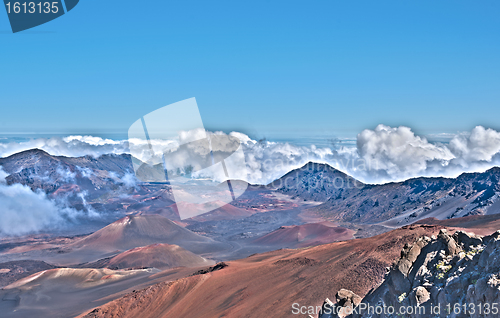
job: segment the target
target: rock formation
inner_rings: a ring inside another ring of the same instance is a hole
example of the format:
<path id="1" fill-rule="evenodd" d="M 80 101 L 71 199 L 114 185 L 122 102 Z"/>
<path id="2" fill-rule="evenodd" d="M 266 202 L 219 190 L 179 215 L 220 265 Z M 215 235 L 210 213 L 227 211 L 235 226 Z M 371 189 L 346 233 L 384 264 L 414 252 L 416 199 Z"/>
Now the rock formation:
<path id="1" fill-rule="evenodd" d="M 437 237 L 422 237 L 411 245 L 405 245 L 401 253 L 401 257 L 388 271 L 383 283 L 377 288 L 368 293 L 361 302 L 353 301 L 348 291 L 341 290 L 337 295 L 344 295 L 334 304 L 326 300 L 323 309 L 334 308 L 348 304 L 354 304 L 354 311 L 349 317 L 500 317 L 500 230 L 489 236 L 482 237 L 457 230 L 453 235 L 442 229 Z M 318 318 L 345 317 L 339 315 L 322 313 Z"/>

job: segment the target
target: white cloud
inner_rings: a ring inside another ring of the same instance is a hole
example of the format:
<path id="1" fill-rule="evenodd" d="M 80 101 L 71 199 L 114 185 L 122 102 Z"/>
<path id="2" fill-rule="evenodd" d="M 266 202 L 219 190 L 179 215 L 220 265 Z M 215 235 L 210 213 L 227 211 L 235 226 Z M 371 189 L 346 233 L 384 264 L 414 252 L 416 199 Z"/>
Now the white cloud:
<path id="1" fill-rule="evenodd" d="M 228 135 L 240 139 L 247 167 L 241 171 L 240 177 L 252 183 L 266 184 L 275 180 L 291 170 L 299 167 L 310 161 L 327 163 L 365 182 L 378 183 L 403 180 L 408 178 L 422 176 L 438 176 L 455 177 L 462 172 L 483 171 L 500 163 L 500 132 L 479 126 L 474 128 L 471 132 L 444 135 L 439 138 L 442 142 L 430 142 L 426 138 L 416 135 L 408 126 L 392 127 L 381 125 L 372 130 L 367 129 L 358 134 L 355 146 L 335 148 L 308 146 L 299 146 L 288 143 L 252 140 L 249 136 L 238 132 L 233 132 Z M 63 138 L 34 139 L 26 142 L 16 143 L 0 143 L 0 158 L 20 151 L 35 148 L 40 148 L 54 155 L 75 156 L 129 153 L 129 147 L 139 154 L 139 159 L 144 160 L 151 156 L 148 143 L 142 140 L 118 141 L 89 136 L 72 136 Z M 168 169 L 184 169 L 190 166 L 198 169 L 203 164 L 193 154 L 209 155 L 208 149 L 202 145 L 185 148 L 169 157 L 167 164 Z M 173 149 L 179 146 L 179 140 L 152 140 L 153 149 Z M 233 147 L 229 142 L 211 145 L 221 151 Z M 201 135 L 199 131 L 180 134 L 183 139 Z M 133 185 L 133 178 L 122 178 L 122 183 Z M 214 135 L 223 135 L 223 132 L 215 132 Z"/>
<path id="2" fill-rule="evenodd" d="M 130 173 L 126 173 L 120 180 L 127 188 L 137 188 L 137 181 L 138 181 L 135 175 L 135 174 Z"/>
<path id="3" fill-rule="evenodd" d="M 422 137 L 417 136 L 412 132 L 410 128 L 402 126 L 396 128 L 392 128 L 384 125 L 379 125 L 373 130 L 365 130 L 358 135 L 357 140 L 357 147 L 358 153 L 361 159 L 374 163 L 372 170 L 382 170 L 390 177 L 394 177 L 400 179 L 418 176 L 426 171 L 429 162 L 436 161 L 440 161 L 445 165 L 450 160 L 456 157 L 444 144 L 432 144 Z"/>
<path id="4" fill-rule="evenodd" d="M 73 172 L 68 169 L 64 169 L 64 168 L 60 166 L 58 167 L 57 167 L 56 171 L 61 177 L 65 182 L 70 182 L 75 180 L 76 176 L 76 172 Z"/>
<path id="5" fill-rule="evenodd" d="M 85 136 L 71 136 L 63 138 L 57 137 L 32 139 L 28 141 L 18 142 L 0 143 L 0 157 L 6 157 L 25 150 L 34 149 L 41 149 L 53 155 L 59 156 L 78 157 L 88 155 L 96 157 L 107 153 L 117 154 L 128 153 L 128 141 L 115 141 L 108 139 L 103 139 L 99 137 Z"/>
<path id="6" fill-rule="evenodd" d="M 490 162 L 496 154 L 498 154 L 500 150 L 500 133 L 492 129 L 486 129 L 481 126 L 477 126 L 472 130 L 470 134 L 454 136 L 449 145 L 454 154 L 459 158 L 464 165 L 466 165 L 471 162 L 476 162 L 483 161 Z"/>
<path id="7" fill-rule="evenodd" d="M 297 146 L 287 143 L 281 143 L 265 141 L 259 142 L 252 140 L 246 136 L 241 134 L 237 135 L 234 136 L 242 137 L 242 144 L 248 171 L 247 182 L 259 184 L 266 184 L 271 182 L 285 174 L 291 170 L 300 167 L 309 161 L 324 162 L 332 162 L 334 152 L 328 148 L 317 148 L 314 146 Z"/>
<path id="8" fill-rule="evenodd" d="M 29 187 L 19 184 L 7 185 L 5 181 L 6 174 L 0 167 L 0 235 L 20 235 L 35 232 L 48 228 L 57 228 L 68 218 L 73 219 L 78 212 L 72 209 L 65 207 L 59 207 L 56 202 L 48 199 L 45 193 L 41 192 L 33 192 Z"/>
<path id="9" fill-rule="evenodd" d="M 40 191 L 33 192 L 29 187 L 19 184 L 7 185 L 5 178 L 9 175 L 0 168 L 0 236 L 22 235 L 50 229 L 55 229 L 64 227 L 81 217 L 86 217 L 95 218 L 100 216 L 91 208 L 86 211 L 78 211 L 68 207 L 64 201 L 59 201 L 48 198 L 44 192 Z M 82 200 L 84 205 L 88 207 L 85 200 L 85 193 L 78 194 Z"/>
<path id="10" fill-rule="evenodd" d="M 6 176 L 7 178 L 9 174 L 7 174 L 0 166 L 0 185 L 5 184 L 6 182 Z"/>

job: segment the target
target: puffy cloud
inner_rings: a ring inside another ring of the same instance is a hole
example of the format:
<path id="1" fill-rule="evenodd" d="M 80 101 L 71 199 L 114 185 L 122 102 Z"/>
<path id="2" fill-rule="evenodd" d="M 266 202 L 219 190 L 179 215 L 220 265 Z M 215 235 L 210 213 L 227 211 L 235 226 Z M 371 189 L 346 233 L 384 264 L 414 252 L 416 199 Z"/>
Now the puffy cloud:
<path id="1" fill-rule="evenodd" d="M 358 134 L 355 147 L 321 148 L 313 146 L 298 146 L 288 143 L 281 143 L 266 141 L 258 142 L 241 133 L 230 133 L 240 139 L 245 155 L 248 173 L 246 180 L 252 183 L 266 184 L 272 181 L 293 169 L 301 166 L 310 161 L 326 163 L 364 182 L 371 183 L 381 183 L 404 180 L 409 178 L 423 176 L 431 177 L 436 176 L 454 177 L 464 172 L 483 171 L 496 165 L 500 165 L 500 132 L 479 126 L 474 128 L 470 133 L 463 133 L 446 136 L 442 142 L 430 142 L 425 137 L 417 136 L 408 126 L 392 127 L 379 124 L 374 130 L 365 130 Z"/>
<path id="2" fill-rule="evenodd" d="M 0 185 L 4 184 L 6 182 L 5 178 L 9 175 L 4 171 L 3 170 L 0 166 Z"/>
<path id="3" fill-rule="evenodd" d="M 137 188 L 137 183 L 138 181 L 135 175 L 135 174 L 130 173 L 126 173 L 120 180 L 127 188 Z"/>
<path id="4" fill-rule="evenodd" d="M 52 229 L 57 229 L 65 227 L 72 222 L 76 222 L 80 218 L 96 218 L 100 216 L 90 208 L 85 211 L 78 211 L 69 207 L 62 199 L 60 200 L 51 199 L 42 191 L 32 191 L 29 187 L 19 184 L 7 185 L 5 178 L 9 175 L 0 168 L 0 236 L 22 235 Z M 86 208 L 88 206 L 85 200 L 85 193 L 80 193 L 79 195 Z"/>
<path id="5" fill-rule="evenodd" d="M 280 143 L 267 141 L 257 142 L 241 134 L 233 136 L 243 137 L 241 140 L 248 173 L 246 181 L 257 184 L 266 184 L 271 182 L 282 176 L 288 172 L 301 166 L 310 161 L 329 163 L 336 165 L 334 162 L 335 157 L 333 149 L 325 148 L 318 148 L 313 145 L 308 147 L 304 146 L 298 146 L 288 143 Z"/>
<path id="6" fill-rule="evenodd" d="M 29 187 L 19 184 L 7 185 L 5 181 L 6 174 L 0 167 L 0 235 L 20 235 L 35 232 L 49 228 L 58 228 L 67 219 L 72 219 L 79 213 L 71 208 L 58 206 L 55 201 L 49 200 L 44 192 L 33 192 Z"/>
<path id="7" fill-rule="evenodd" d="M 444 166 L 456 156 L 443 144 L 435 144 L 428 142 L 426 138 L 417 136 L 412 132 L 410 128 L 402 126 L 394 128 L 383 125 L 379 125 L 373 130 L 365 130 L 358 135 L 357 140 L 357 148 L 360 158 L 369 162 L 372 162 L 371 169 L 375 171 L 380 170 L 384 171 L 387 177 L 394 177 L 400 179 L 417 176 L 425 172 L 428 167 L 429 162 L 441 162 Z"/>
<path id="8" fill-rule="evenodd" d="M 251 183 L 267 184 L 310 161 L 326 163 L 364 182 L 377 183 L 402 180 L 413 177 L 424 176 L 438 176 L 455 177 L 462 172 L 483 171 L 500 163 L 500 132 L 479 126 L 469 132 L 439 136 L 440 142 L 431 142 L 425 138 L 417 135 L 408 127 L 392 127 L 381 125 L 372 130 L 367 129 L 358 134 L 355 145 L 335 147 L 300 146 L 289 143 L 266 141 L 257 141 L 242 133 L 232 131 L 229 136 L 239 139 L 247 166 L 238 170 L 238 177 Z M 151 150 L 147 141 L 136 139 L 118 141 L 89 136 L 72 136 L 64 138 L 34 139 L 26 142 L 16 143 L 0 143 L 0 157 L 33 148 L 40 148 L 54 155 L 74 156 L 131 153 L 145 162 L 151 155 Z M 194 143 L 187 146 L 178 148 L 183 142 L 203 137 L 203 133 L 199 131 L 181 132 L 179 140 L 150 140 L 155 156 L 161 158 L 163 149 L 179 149 L 165 157 L 168 171 L 178 170 L 186 173 L 206 166 L 206 160 L 210 160 L 209 147 L 202 143 Z M 230 153 L 234 150 L 234 143 L 230 140 L 212 138 L 211 148 L 222 155 Z M 126 176 L 121 178 L 121 182 L 130 186 L 135 186 L 135 178 Z M 221 181 L 225 176 L 217 174 L 210 176 Z M 207 177 L 206 173 L 194 173 L 193 177 Z M 213 132 L 210 136 L 226 135 L 221 132 Z"/>
<path id="9" fill-rule="evenodd" d="M 88 178 L 92 177 L 94 173 L 91 169 L 87 168 L 83 168 L 78 166 L 76 166 L 77 170 L 79 171 L 82 176 L 83 177 Z M 113 172 L 109 172 L 110 176 L 115 173 Z M 71 176 L 73 176 L 73 180 L 76 175 L 76 173 L 75 173 Z"/>
<path id="10" fill-rule="evenodd" d="M 477 126 L 472 130 L 470 134 L 460 135 L 454 136 L 449 145 L 450 148 L 463 165 L 473 162 L 478 162 L 483 161 L 490 162 L 496 154 L 498 154 L 500 150 L 500 133 L 492 129 L 486 129 L 481 126 Z"/>
<path id="11" fill-rule="evenodd" d="M 6 157 L 19 152 L 31 149 L 41 149 L 53 155 L 59 156 L 78 157 L 88 155 L 96 157 L 105 154 L 120 154 L 128 152 L 128 141 L 116 141 L 109 139 L 104 139 L 99 137 L 87 136 L 70 136 L 62 138 L 58 137 L 46 138 L 36 138 L 21 142 L 14 142 L 0 143 L 0 157 Z"/>
<path id="12" fill-rule="evenodd" d="M 431 177 L 435 176 L 454 177 L 464 172 L 483 171 L 500 164 L 500 133 L 492 129 L 487 129 L 481 126 L 477 126 L 470 132 L 465 132 L 452 135 L 441 136 L 445 140 L 449 140 L 449 143 L 438 142 L 432 143 L 421 137 L 415 135 L 410 128 L 402 126 L 397 128 L 380 125 L 374 130 L 366 130 L 359 134 L 357 140 L 357 148 L 360 159 L 371 160 L 376 164 L 358 176 L 362 179 L 376 183 L 399 180 L 415 177 L 424 176 Z"/>
<path id="13" fill-rule="evenodd" d="M 61 177 L 65 182 L 70 182 L 75 180 L 76 176 L 76 172 L 73 172 L 68 169 L 65 169 L 60 166 L 58 167 L 57 167 L 56 171 Z M 87 173 L 85 172 L 87 171 L 82 169 L 82 174 Z M 89 170 L 91 169 L 86 169 Z"/>

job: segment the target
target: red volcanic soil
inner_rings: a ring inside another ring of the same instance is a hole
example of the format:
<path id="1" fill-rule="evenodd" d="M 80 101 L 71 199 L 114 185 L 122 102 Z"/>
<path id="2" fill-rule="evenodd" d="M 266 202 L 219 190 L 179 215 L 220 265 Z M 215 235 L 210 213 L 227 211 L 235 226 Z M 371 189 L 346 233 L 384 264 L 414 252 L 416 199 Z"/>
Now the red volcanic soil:
<path id="1" fill-rule="evenodd" d="M 421 220 L 414 224 L 422 224 L 437 225 L 449 227 L 463 228 L 470 232 L 480 235 L 489 235 L 498 230 L 500 230 L 500 214 L 494 214 L 490 215 L 477 215 L 443 220 L 439 220 L 435 218 L 429 218 Z"/>
<path id="2" fill-rule="evenodd" d="M 148 246 L 135 248 L 124 252 L 110 259 L 106 266 L 106 267 L 114 269 L 140 268 L 151 267 L 162 269 L 178 267 L 192 267 L 207 266 L 215 263 L 175 245 L 163 244 L 154 244 Z"/>
<path id="3" fill-rule="evenodd" d="M 157 243 L 176 244 L 192 252 L 199 254 L 217 251 L 224 249 L 225 245 L 203 236 L 194 233 L 176 224 L 163 216 L 155 215 L 142 215 L 140 216 L 128 216 L 117 221 L 70 245 L 70 247 L 78 249 L 81 248 L 94 251 L 112 252 L 118 250 L 128 250 L 137 247 L 145 246 Z"/>
<path id="4" fill-rule="evenodd" d="M 60 187 L 54 192 L 50 195 L 53 197 L 61 196 L 62 195 L 68 193 L 77 193 L 81 191 L 80 187 L 78 185 L 74 184 L 65 184 Z"/>
<path id="5" fill-rule="evenodd" d="M 0 317 L 17 317 L 21 318 L 28 317 L 46 318 L 59 317 L 73 317 L 96 306 L 102 305 L 110 301 L 127 294 L 134 290 L 141 289 L 156 283 L 174 280 L 191 275 L 195 272 L 206 269 L 206 265 L 198 268 L 175 268 L 162 271 L 155 269 L 120 270 L 86 268 L 63 268 L 41 271 L 17 281 L 5 287 L 0 290 Z"/>
<path id="6" fill-rule="evenodd" d="M 338 241 L 353 239 L 355 231 L 343 227 L 339 227 L 330 222 L 322 222 L 320 223 L 313 223 L 296 226 L 283 226 L 276 230 L 268 234 L 254 240 L 254 243 L 261 245 L 270 246 L 276 245 L 285 246 L 290 248 L 311 246 L 335 242 Z"/>
<path id="7" fill-rule="evenodd" d="M 297 303 L 307 306 L 320 306 L 326 297 L 332 298 L 339 289 L 346 288 L 362 296 L 382 282 L 387 266 L 399 258 L 403 246 L 424 235 L 430 236 L 438 233 L 440 226 L 412 225 L 370 238 L 345 241 L 296 250 L 280 250 L 251 256 L 240 260 L 227 262 L 228 267 L 210 273 L 188 277 L 172 282 L 160 283 L 132 293 L 109 303 L 88 313 L 85 317 L 89 318 L 114 317 L 140 317 L 144 318 L 173 317 L 199 317 L 203 318 L 216 317 L 292 317 L 292 304 Z"/>

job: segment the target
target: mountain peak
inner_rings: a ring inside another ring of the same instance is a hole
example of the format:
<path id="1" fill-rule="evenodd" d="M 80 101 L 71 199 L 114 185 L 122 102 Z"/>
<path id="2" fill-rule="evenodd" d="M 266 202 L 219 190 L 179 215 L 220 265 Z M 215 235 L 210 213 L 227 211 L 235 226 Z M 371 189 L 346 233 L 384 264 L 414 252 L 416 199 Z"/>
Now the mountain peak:
<path id="1" fill-rule="evenodd" d="M 340 172 L 341 171 L 337 169 L 326 163 L 322 163 L 311 161 L 310 161 L 306 163 L 306 164 L 296 170 L 301 169 L 307 169 L 315 171 L 319 171 L 326 170 L 336 171 Z"/>
<path id="2" fill-rule="evenodd" d="M 43 156 L 47 156 L 52 157 L 49 153 L 41 149 L 37 148 L 32 148 L 34 149 L 25 150 L 11 155 L 4 158 L 11 158 L 29 156 L 38 155 Z"/>
<path id="3" fill-rule="evenodd" d="M 495 166 L 487 170 L 485 171 L 492 174 L 500 174 L 500 168 L 499 166 Z"/>
<path id="4" fill-rule="evenodd" d="M 289 172 L 280 178 L 268 185 L 278 191 L 307 200 L 319 201 L 323 202 L 332 196 L 336 196 L 345 190 L 362 187 L 365 186 L 361 182 L 333 167 L 327 164 L 310 161 L 303 166 Z"/>

